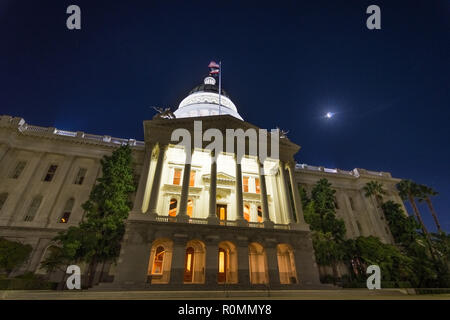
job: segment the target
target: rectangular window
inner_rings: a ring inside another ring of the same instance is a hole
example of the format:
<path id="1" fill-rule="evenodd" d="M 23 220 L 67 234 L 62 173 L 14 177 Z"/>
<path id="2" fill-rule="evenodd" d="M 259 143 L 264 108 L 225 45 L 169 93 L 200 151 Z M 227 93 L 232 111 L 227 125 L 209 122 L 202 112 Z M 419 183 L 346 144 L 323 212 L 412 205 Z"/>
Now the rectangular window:
<path id="1" fill-rule="evenodd" d="M 173 180 L 173 184 L 176 185 L 180 185 L 181 179 L 181 175 L 182 169 L 176 168 L 174 170 Z"/>
<path id="2" fill-rule="evenodd" d="M 337 199 L 337 198 L 335 195 L 334 200 L 335 208 L 339 210 L 339 205 Z"/>
<path id="3" fill-rule="evenodd" d="M 20 176 L 22 172 L 26 165 L 26 162 L 24 161 L 19 161 L 16 166 L 10 177 L 13 179 L 18 179 Z"/>
<path id="4" fill-rule="evenodd" d="M 243 192 L 249 192 L 249 178 L 248 176 L 244 176 L 243 179 Z"/>
<path id="5" fill-rule="evenodd" d="M 194 186 L 195 184 L 195 179 L 196 173 L 195 171 L 191 171 L 190 174 L 190 181 L 189 186 Z"/>
<path id="6" fill-rule="evenodd" d="M 260 180 L 259 178 L 255 178 L 255 191 L 258 195 L 260 192 Z"/>
<path id="7" fill-rule="evenodd" d="M 223 273 L 224 271 L 225 273 L 225 252 L 223 251 L 219 251 L 219 272 Z"/>
<path id="8" fill-rule="evenodd" d="M 350 197 L 349 198 L 350 205 L 352 210 L 355 210 L 354 203 L 353 199 Z"/>
<path id="9" fill-rule="evenodd" d="M 27 215 L 24 217 L 24 221 L 30 222 L 31 220 L 32 222 L 39 208 L 42 201 L 42 196 L 36 196 L 32 201 L 29 208 Z"/>
<path id="10" fill-rule="evenodd" d="M 87 169 L 85 168 L 79 168 L 77 175 L 75 179 L 74 184 L 81 185 L 83 184 L 87 171 Z"/>
<path id="11" fill-rule="evenodd" d="M 58 167 L 58 166 L 53 164 L 51 165 L 50 165 L 48 170 L 44 178 L 44 181 L 49 182 L 51 182 L 52 181 Z"/>

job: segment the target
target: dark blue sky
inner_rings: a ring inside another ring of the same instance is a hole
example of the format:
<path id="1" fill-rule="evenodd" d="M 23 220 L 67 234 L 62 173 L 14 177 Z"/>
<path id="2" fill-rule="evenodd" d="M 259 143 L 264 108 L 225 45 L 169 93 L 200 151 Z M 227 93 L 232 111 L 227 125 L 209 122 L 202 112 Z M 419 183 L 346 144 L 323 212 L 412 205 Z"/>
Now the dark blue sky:
<path id="1" fill-rule="evenodd" d="M 395 177 L 408 178 L 431 186 L 442 194 L 433 201 L 444 228 L 450 232 L 450 129 L 448 123 L 450 119 L 450 1 L 361 1 L 340 0 L 278 1 L 223 0 L 91 1 L 80 0 L 62 1 L 16 1 L 0 0 L 0 113 L 23 117 L 28 123 L 127 138 L 143 139 L 142 121 L 153 117 L 154 111 L 150 106 L 176 106 L 194 86 L 202 81 L 210 59 L 223 61 L 223 83 L 245 120 L 267 129 L 278 126 L 289 131 L 289 137 L 303 147 L 296 158 L 300 163 L 345 169 L 362 168 L 392 172 Z M 80 5 L 82 12 L 82 31 L 69 31 L 66 27 L 66 7 L 71 4 Z M 366 9 L 371 3 L 381 6 L 382 30 L 371 31 L 366 28 Z M 425 206 L 420 206 L 429 229 L 436 230 Z M 325 121 L 323 116 L 327 111 L 338 112 L 332 121 Z"/>

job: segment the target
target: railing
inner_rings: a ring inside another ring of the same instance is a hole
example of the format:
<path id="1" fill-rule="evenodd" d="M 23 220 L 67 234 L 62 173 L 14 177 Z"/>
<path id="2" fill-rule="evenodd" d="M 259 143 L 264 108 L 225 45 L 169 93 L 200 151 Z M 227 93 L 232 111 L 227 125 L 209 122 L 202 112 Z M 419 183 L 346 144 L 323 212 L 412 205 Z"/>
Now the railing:
<path id="1" fill-rule="evenodd" d="M 196 218 L 191 218 L 187 221 L 190 223 L 195 224 L 204 224 L 202 225 L 208 224 L 208 221 L 206 219 Z"/>
<path id="2" fill-rule="evenodd" d="M 249 222 L 248 225 L 249 227 L 256 228 L 264 228 L 264 224 L 259 222 Z"/>
<path id="3" fill-rule="evenodd" d="M 289 230 L 289 225 L 279 224 L 274 224 L 274 229 L 276 229 Z"/>
<path id="4" fill-rule="evenodd" d="M 298 169 L 312 171 L 316 171 L 334 174 L 341 174 L 348 175 L 356 177 L 359 177 L 361 173 L 368 174 L 366 175 L 381 176 L 389 176 L 389 174 L 387 173 L 371 171 L 363 169 L 358 169 L 356 168 L 350 171 L 338 169 L 337 168 L 335 169 L 327 168 L 319 166 L 313 166 L 305 164 L 296 164 L 295 168 Z"/>

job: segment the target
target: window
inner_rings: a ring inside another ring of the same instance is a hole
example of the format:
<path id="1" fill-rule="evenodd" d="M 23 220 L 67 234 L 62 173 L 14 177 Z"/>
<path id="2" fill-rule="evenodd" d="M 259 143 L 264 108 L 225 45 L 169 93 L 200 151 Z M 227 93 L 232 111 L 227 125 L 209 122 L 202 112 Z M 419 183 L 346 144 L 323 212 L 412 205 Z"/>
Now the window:
<path id="1" fill-rule="evenodd" d="M 163 274 L 163 265 L 165 252 L 164 247 L 160 246 L 156 249 L 154 260 L 154 261 L 152 269 L 152 274 L 159 275 Z"/>
<path id="2" fill-rule="evenodd" d="M 246 204 L 245 206 L 244 204 L 244 218 L 246 221 L 250 221 L 250 206 Z"/>
<path id="3" fill-rule="evenodd" d="M 48 170 L 44 178 L 44 181 L 49 182 L 51 182 L 55 174 L 58 167 L 57 165 L 52 165 L 54 164 L 50 165 Z"/>
<path id="4" fill-rule="evenodd" d="M 30 205 L 27 215 L 25 215 L 24 220 L 28 222 L 33 221 L 34 218 L 39 208 L 42 201 L 42 196 L 39 195 L 39 196 L 34 197 Z"/>
<path id="5" fill-rule="evenodd" d="M 224 273 L 225 271 L 225 250 L 221 248 L 219 250 L 219 273 Z"/>
<path id="6" fill-rule="evenodd" d="M 356 221 L 359 234 L 361 237 L 363 235 L 362 230 L 362 228 L 360 223 L 358 220 Z"/>
<path id="7" fill-rule="evenodd" d="M 64 208 L 63 213 L 59 221 L 61 223 L 67 223 L 69 220 L 74 204 L 75 200 L 72 198 L 70 198 L 66 203 Z"/>
<path id="8" fill-rule="evenodd" d="M 87 169 L 85 168 L 79 168 L 77 175 L 75 179 L 74 184 L 81 185 L 82 185 L 86 175 L 87 171 Z"/>
<path id="9" fill-rule="evenodd" d="M 259 223 L 263 222 L 262 214 L 262 210 L 261 206 L 258 206 L 257 211 L 257 216 L 258 222 L 261 222 Z"/>
<path id="10" fill-rule="evenodd" d="M 189 199 L 187 205 L 187 215 L 190 217 L 192 217 L 193 213 L 193 200 L 191 199 Z"/>
<path id="11" fill-rule="evenodd" d="M 248 176 L 244 176 L 243 179 L 243 192 L 249 192 L 249 178 Z"/>
<path id="12" fill-rule="evenodd" d="M 191 171 L 190 174 L 190 179 L 189 186 L 194 186 L 195 184 L 195 179 L 196 173 L 195 171 Z"/>
<path id="13" fill-rule="evenodd" d="M 261 192 L 260 189 L 260 180 L 259 178 L 255 178 L 255 192 L 259 194 Z"/>
<path id="14" fill-rule="evenodd" d="M 180 185 L 181 179 L 181 175 L 182 169 L 176 168 L 174 170 L 173 180 L 173 184 L 176 185 Z"/>
<path id="15" fill-rule="evenodd" d="M 26 162 L 24 161 L 19 161 L 16 166 L 10 177 L 13 179 L 18 179 L 20 176 L 22 172 L 26 165 Z"/>
<path id="16" fill-rule="evenodd" d="M 350 205 L 352 210 L 355 210 L 353 199 L 350 197 L 349 198 Z"/>
<path id="17" fill-rule="evenodd" d="M 6 193 L 1 193 L 0 196 L 0 211 L 4 205 L 5 201 L 6 202 L 8 195 L 8 193 L 4 192 Z"/>
<path id="18" fill-rule="evenodd" d="M 170 201 L 169 210 L 169 216 L 175 217 L 176 216 L 177 206 L 177 200 L 174 198 L 173 197 Z"/>

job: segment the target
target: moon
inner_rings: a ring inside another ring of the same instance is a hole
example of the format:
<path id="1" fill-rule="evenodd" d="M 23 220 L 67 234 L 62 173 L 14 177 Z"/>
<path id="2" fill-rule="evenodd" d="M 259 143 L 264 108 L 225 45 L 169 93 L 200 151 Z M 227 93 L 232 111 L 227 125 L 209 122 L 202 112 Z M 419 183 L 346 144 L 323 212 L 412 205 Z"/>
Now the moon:
<path id="1" fill-rule="evenodd" d="M 334 115 L 334 113 L 329 112 L 328 111 L 325 115 L 326 118 L 331 119 Z"/>

